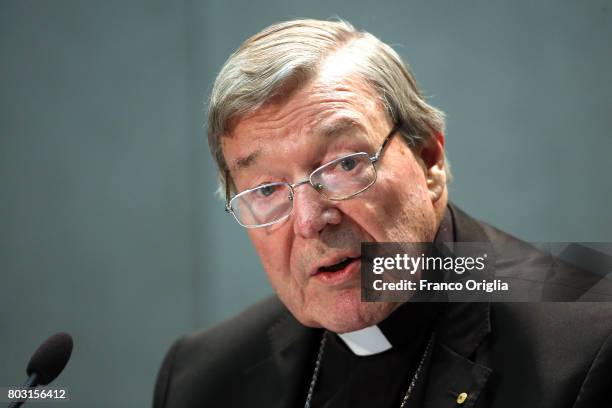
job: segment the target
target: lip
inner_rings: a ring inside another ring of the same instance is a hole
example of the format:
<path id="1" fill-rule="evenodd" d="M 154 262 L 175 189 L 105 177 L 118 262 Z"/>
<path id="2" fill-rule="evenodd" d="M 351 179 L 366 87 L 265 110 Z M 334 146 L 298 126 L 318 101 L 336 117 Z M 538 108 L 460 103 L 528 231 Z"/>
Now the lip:
<path id="1" fill-rule="evenodd" d="M 361 263 L 359 255 L 346 255 L 335 257 L 324 262 L 319 263 L 313 270 L 311 277 L 321 283 L 331 285 L 336 285 L 349 280 L 360 271 Z M 355 258 L 347 265 L 342 269 L 332 272 L 323 272 L 319 271 L 319 268 L 326 265 L 333 265 L 339 262 L 346 258 Z"/>
<path id="2" fill-rule="evenodd" d="M 332 257 L 329 257 L 320 261 L 311 268 L 309 276 L 313 276 L 322 273 L 318 270 L 322 267 L 327 266 L 334 265 L 338 263 L 347 258 L 360 258 L 360 253 L 341 253 L 343 254 L 338 254 Z"/>

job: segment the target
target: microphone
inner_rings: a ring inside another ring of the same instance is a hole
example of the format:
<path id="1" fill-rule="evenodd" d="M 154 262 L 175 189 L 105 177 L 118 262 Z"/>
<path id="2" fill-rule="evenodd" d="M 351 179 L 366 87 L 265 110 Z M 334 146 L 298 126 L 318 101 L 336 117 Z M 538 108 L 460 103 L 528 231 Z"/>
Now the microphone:
<path id="1" fill-rule="evenodd" d="M 33 388 L 39 385 L 47 385 L 57 377 L 65 367 L 72 353 L 73 343 L 72 337 L 68 333 L 60 332 L 53 335 L 43 342 L 33 354 L 27 366 L 26 372 L 29 377 L 24 385 L 25 388 Z M 26 401 L 14 401 L 9 404 L 8 408 L 18 408 Z"/>

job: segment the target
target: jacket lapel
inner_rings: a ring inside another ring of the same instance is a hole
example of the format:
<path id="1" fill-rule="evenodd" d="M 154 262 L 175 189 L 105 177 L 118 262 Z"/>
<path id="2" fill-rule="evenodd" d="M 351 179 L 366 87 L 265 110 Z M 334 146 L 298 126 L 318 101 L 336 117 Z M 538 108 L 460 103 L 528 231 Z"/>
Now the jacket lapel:
<path id="1" fill-rule="evenodd" d="M 490 302 L 478 302 L 476 303 L 447 303 L 442 306 L 442 311 L 436 326 L 436 346 L 430 358 L 423 387 L 423 406 L 427 408 L 474 407 L 482 393 L 492 372 L 490 368 L 475 361 L 478 349 L 483 346 L 485 339 L 491 332 Z M 453 220 L 454 242 L 489 242 L 488 237 L 478 223 L 450 203 L 449 206 Z M 463 392 L 468 396 L 463 400 L 459 397 Z"/>
<path id="2" fill-rule="evenodd" d="M 285 310 L 285 315 L 280 319 L 268 330 L 270 353 L 266 358 L 245 370 L 244 375 L 245 397 L 244 406 L 264 406 L 278 408 L 282 407 L 299 406 L 303 404 L 310 378 L 308 374 L 312 372 L 314 365 L 312 358 L 314 351 L 318 345 L 322 331 L 305 327 L 298 322 Z"/>
<path id="3" fill-rule="evenodd" d="M 485 387 L 491 371 L 489 368 L 472 361 L 443 344 L 438 343 L 432 354 L 430 365 L 426 374 L 427 382 L 425 388 L 424 402 L 423 406 L 427 408 L 474 407 Z M 459 397 L 463 394 L 467 397 L 463 400 Z"/>

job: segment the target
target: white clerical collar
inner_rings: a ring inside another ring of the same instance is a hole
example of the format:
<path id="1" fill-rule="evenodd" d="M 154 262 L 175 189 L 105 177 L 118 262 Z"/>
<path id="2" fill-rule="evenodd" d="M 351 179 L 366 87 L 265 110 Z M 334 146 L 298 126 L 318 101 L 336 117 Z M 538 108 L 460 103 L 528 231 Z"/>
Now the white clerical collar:
<path id="1" fill-rule="evenodd" d="M 360 330 L 339 334 L 338 335 L 353 352 L 355 354 L 359 356 L 367 356 L 385 352 L 393 347 L 381 330 L 377 325 L 373 325 Z"/>

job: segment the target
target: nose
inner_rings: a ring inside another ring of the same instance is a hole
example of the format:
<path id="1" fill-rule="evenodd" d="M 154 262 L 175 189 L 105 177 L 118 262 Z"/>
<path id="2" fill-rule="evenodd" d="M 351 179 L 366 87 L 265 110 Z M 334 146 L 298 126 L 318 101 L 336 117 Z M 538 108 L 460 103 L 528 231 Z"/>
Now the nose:
<path id="1" fill-rule="evenodd" d="M 304 238 L 316 238 L 324 229 L 328 225 L 336 225 L 340 223 L 342 219 L 341 212 L 334 204 L 334 202 L 326 199 L 311 186 L 307 184 L 302 187 L 298 187 L 295 193 L 293 206 L 293 221 L 294 233 Z"/>

